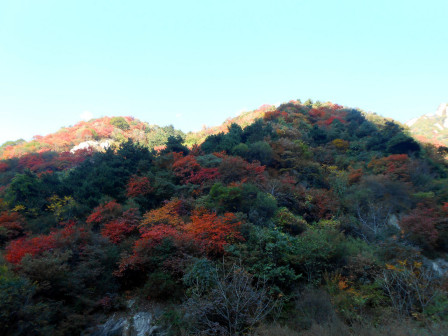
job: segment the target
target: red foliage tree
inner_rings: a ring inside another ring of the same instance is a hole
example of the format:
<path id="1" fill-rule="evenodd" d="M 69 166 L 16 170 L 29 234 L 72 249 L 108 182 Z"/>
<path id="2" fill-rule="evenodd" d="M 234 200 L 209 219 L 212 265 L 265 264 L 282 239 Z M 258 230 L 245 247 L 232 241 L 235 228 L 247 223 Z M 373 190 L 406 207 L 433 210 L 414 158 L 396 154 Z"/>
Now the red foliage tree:
<path id="1" fill-rule="evenodd" d="M 153 191 L 153 188 L 152 188 L 148 177 L 139 176 L 133 175 L 130 179 L 127 185 L 127 196 L 130 197 L 134 197 L 143 196 L 147 195 Z"/>
<path id="2" fill-rule="evenodd" d="M 351 170 L 348 177 L 348 181 L 350 185 L 357 183 L 358 183 L 363 175 L 363 171 L 361 167 L 360 169 Z"/>
<path id="3" fill-rule="evenodd" d="M 220 174 L 218 168 L 201 168 L 200 170 L 195 173 L 192 174 L 185 182 L 200 185 L 204 184 L 205 182 L 209 182 L 219 178 Z"/>
<path id="4" fill-rule="evenodd" d="M 53 235 L 42 235 L 37 237 L 29 238 L 20 238 L 13 241 L 7 246 L 6 251 L 6 260 L 11 263 L 16 264 L 20 263 L 24 256 L 28 254 L 32 256 L 36 255 L 53 248 L 56 246 L 56 241 Z"/>
<path id="5" fill-rule="evenodd" d="M 180 216 L 182 205 L 181 201 L 177 200 L 168 203 L 160 209 L 153 210 L 146 214 L 141 226 L 140 227 L 141 237 L 134 243 L 132 255 L 122 259 L 119 265 L 119 269 L 114 274 L 118 276 L 123 276 L 127 270 L 134 270 L 143 268 L 148 259 L 151 255 L 154 247 L 162 243 L 163 240 L 170 239 L 177 247 L 186 248 L 187 246 L 194 251 L 217 255 L 224 253 L 224 247 L 243 238 L 238 230 L 241 224 L 233 213 L 229 213 L 219 216 L 204 209 L 194 211 L 188 224 L 183 221 Z"/>
<path id="6" fill-rule="evenodd" d="M 404 231 L 410 234 L 410 239 L 415 241 L 420 244 L 424 246 L 435 247 L 439 234 L 436 226 L 440 219 L 435 209 L 427 207 L 424 203 L 419 203 L 416 208 L 412 210 L 409 214 L 401 219 L 400 225 Z"/>
<path id="7" fill-rule="evenodd" d="M 9 169 L 9 165 L 5 162 L 1 162 L 0 160 L 0 172 L 4 172 Z"/>
<path id="8" fill-rule="evenodd" d="M 170 225 L 164 224 L 158 224 L 151 227 L 144 227 L 140 230 L 142 233 L 140 238 L 134 244 L 132 254 L 123 258 L 119 264 L 118 270 L 113 273 L 119 277 L 123 276 L 127 270 L 134 270 L 142 268 L 145 262 L 152 252 L 153 248 L 161 243 L 165 239 L 171 239 L 176 242 L 184 239 L 179 229 Z"/>
<path id="9" fill-rule="evenodd" d="M 86 222 L 94 224 L 102 224 L 110 221 L 120 216 L 122 211 L 122 206 L 115 201 L 111 201 L 106 203 L 95 208 L 91 215 L 87 218 Z"/>
<path id="10" fill-rule="evenodd" d="M 401 179 L 406 181 L 410 179 L 409 170 L 410 159 L 407 154 L 394 154 L 392 155 L 378 159 L 374 159 L 368 164 L 368 168 L 372 169 L 374 173 L 386 175 L 394 179 Z"/>
<path id="11" fill-rule="evenodd" d="M 172 167 L 175 175 L 180 178 L 183 183 L 187 183 L 188 179 L 192 177 L 194 173 L 200 170 L 201 166 L 197 163 L 196 158 L 192 155 L 186 155 L 188 156 L 177 158 L 176 157 Z"/>
<path id="12" fill-rule="evenodd" d="M 332 116 L 324 121 L 325 126 L 326 125 L 330 125 L 336 120 L 337 120 L 344 124 L 347 123 L 342 117 L 333 115 L 334 116 Z"/>
<path id="13" fill-rule="evenodd" d="M 328 112 L 324 107 L 320 107 L 318 108 L 314 108 L 309 111 L 309 115 L 314 118 L 319 119 L 324 119 L 326 116 Z"/>
<path id="14" fill-rule="evenodd" d="M 135 232 L 138 226 L 139 220 L 138 209 L 133 208 L 124 212 L 122 216 L 107 223 L 103 227 L 101 231 L 101 235 L 109 239 L 112 243 L 116 244 L 121 242 L 125 237 L 134 232 Z"/>
<path id="15" fill-rule="evenodd" d="M 19 159 L 19 166 L 21 167 L 30 169 L 32 171 L 37 171 L 37 170 L 45 168 L 45 164 L 46 164 L 45 160 L 38 154 L 29 154 L 25 156 L 24 156 Z"/>
<path id="16" fill-rule="evenodd" d="M 11 241 L 6 248 L 6 260 L 11 263 L 16 264 L 20 263 L 25 256 L 28 255 L 35 256 L 47 251 L 57 248 L 67 248 L 74 245 L 85 244 L 85 241 L 89 233 L 83 228 L 76 227 L 76 224 L 73 220 L 65 223 L 60 223 L 63 227 L 53 231 L 47 235 L 40 235 L 33 237 L 24 237 Z"/>
<path id="17" fill-rule="evenodd" d="M 24 220 L 22 216 L 17 212 L 4 211 L 0 213 L 0 228 L 3 230 L 0 230 L 0 244 L 3 241 L 7 241 L 18 238 L 24 234 L 23 223 L 24 225 Z"/>
<path id="18" fill-rule="evenodd" d="M 261 183 L 265 181 L 264 172 L 266 167 L 261 165 L 258 161 L 250 163 L 239 157 L 235 157 L 223 155 L 223 159 L 218 169 L 220 176 L 221 180 L 226 183 L 237 182 L 244 182 Z M 219 153 L 215 153 L 216 156 L 220 155 Z"/>
<path id="19" fill-rule="evenodd" d="M 181 179 L 182 183 L 189 183 L 201 185 L 206 182 L 214 180 L 218 178 L 220 174 L 217 168 L 204 168 L 199 165 L 194 155 L 188 155 L 184 157 L 175 156 L 175 161 L 172 166 L 175 175 Z"/>
<path id="20" fill-rule="evenodd" d="M 282 112 L 278 110 L 273 110 L 275 111 L 268 111 L 264 114 L 263 119 L 267 121 L 271 121 L 276 119 L 281 116 L 286 117 L 287 115 L 287 113 L 286 112 Z"/>

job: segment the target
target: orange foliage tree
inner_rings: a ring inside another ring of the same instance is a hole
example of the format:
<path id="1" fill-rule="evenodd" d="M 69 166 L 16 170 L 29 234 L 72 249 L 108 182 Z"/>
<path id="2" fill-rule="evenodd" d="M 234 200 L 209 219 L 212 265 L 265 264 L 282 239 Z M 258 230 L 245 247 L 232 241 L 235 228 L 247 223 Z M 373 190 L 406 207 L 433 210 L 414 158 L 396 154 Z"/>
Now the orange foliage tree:
<path id="1" fill-rule="evenodd" d="M 167 225 L 174 227 L 179 227 L 184 225 L 184 221 L 181 216 L 182 212 L 185 212 L 184 205 L 183 201 L 177 199 L 166 203 L 166 204 L 161 207 L 150 211 L 145 214 L 141 223 L 141 228 L 147 228 L 162 224 Z"/>
<path id="2" fill-rule="evenodd" d="M 241 222 L 237 220 L 235 214 L 231 213 L 226 213 L 221 216 L 202 208 L 194 211 L 191 217 L 191 222 L 185 226 L 185 230 L 190 237 L 197 242 L 203 251 L 212 254 L 220 254 L 224 253 L 224 249 L 227 245 L 243 239 L 238 229 L 240 228 Z"/>
<path id="3" fill-rule="evenodd" d="M 162 243 L 165 239 L 169 239 L 179 248 L 183 249 L 188 248 L 196 253 L 206 253 L 212 255 L 216 255 L 223 254 L 225 246 L 243 239 L 239 229 L 241 223 L 233 213 L 226 213 L 220 216 L 205 209 L 198 209 L 193 212 L 188 223 L 183 220 L 181 214 L 185 209 L 182 201 L 178 200 L 174 200 L 165 204 L 164 206 L 158 209 L 149 211 L 144 217 L 140 227 L 141 236 L 134 244 L 132 254 L 122 259 L 119 265 L 119 269 L 114 274 L 118 276 L 123 276 L 127 270 L 143 269 L 146 262 L 151 255 L 155 247 Z"/>

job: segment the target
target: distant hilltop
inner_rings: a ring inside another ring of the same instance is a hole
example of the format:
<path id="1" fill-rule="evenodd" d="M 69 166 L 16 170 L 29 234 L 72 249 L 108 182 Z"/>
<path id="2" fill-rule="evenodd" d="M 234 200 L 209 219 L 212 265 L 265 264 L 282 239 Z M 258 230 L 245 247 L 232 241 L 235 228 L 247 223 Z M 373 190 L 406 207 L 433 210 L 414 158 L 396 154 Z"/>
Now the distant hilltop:
<path id="1" fill-rule="evenodd" d="M 435 112 L 428 113 L 420 117 L 409 120 L 406 124 L 410 129 L 412 134 L 419 140 L 423 142 L 429 142 L 439 146 L 448 146 L 448 103 L 441 103 Z"/>

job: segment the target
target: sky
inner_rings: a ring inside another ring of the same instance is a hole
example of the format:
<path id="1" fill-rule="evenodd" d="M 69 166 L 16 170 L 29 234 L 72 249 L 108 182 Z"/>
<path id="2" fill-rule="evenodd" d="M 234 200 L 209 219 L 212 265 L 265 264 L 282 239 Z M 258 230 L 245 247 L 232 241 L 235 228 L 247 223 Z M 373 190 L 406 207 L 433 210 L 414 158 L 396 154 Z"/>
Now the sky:
<path id="1" fill-rule="evenodd" d="M 440 103 L 448 101 L 448 1 L 378 0 L 313 0 L 240 0 L 140 1 L 126 0 L 0 0 L 0 142 L 47 134 L 85 119 L 107 116 L 133 116 L 151 124 L 172 125 L 185 131 L 199 130 L 203 125 L 214 126 L 246 110 L 253 110 L 264 104 L 278 104 L 292 99 L 329 101 L 390 117 L 403 122 L 423 114 L 435 111 Z"/>

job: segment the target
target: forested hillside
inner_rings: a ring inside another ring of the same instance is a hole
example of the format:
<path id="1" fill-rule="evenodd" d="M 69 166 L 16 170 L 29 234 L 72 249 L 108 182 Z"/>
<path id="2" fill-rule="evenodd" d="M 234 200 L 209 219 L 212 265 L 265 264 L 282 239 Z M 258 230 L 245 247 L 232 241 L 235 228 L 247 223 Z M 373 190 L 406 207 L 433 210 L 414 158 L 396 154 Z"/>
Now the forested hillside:
<path id="1" fill-rule="evenodd" d="M 169 136 L 185 136 L 181 131 L 175 130 L 172 126 L 162 127 L 155 125 L 150 125 L 132 117 L 102 117 L 104 118 L 93 119 L 89 121 L 83 121 L 73 126 L 61 128 L 58 132 L 44 136 L 37 135 L 30 141 L 19 140 L 7 142 L 0 146 L 0 159 L 9 159 L 24 156 L 28 154 L 43 154 L 49 152 L 57 152 L 57 153 L 73 151 L 77 149 L 102 149 L 111 145 L 120 143 L 130 139 L 149 148 L 157 148 L 165 144 Z M 75 148 L 81 144 L 80 148 Z"/>
<path id="2" fill-rule="evenodd" d="M 448 261 L 448 166 L 443 149 L 416 142 L 398 123 L 335 104 L 292 101 L 278 107 L 266 106 L 228 122 L 222 127 L 186 135 L 169 127 L 151 126 L 128 117 L 96 119 L 33 141 L 2 146 L 0 166 L 0 335 L 95 335 L 95 327 L 105 322 L 114 314 L 125 314 L 131 303 L 158 316 L 153 322 L 160 334 L 177 335 L 445 335 L 448 327 Z M 112 139 L 110 146 L 98 151 L 87 149 L 69 152 L 82 141 Z"/>

